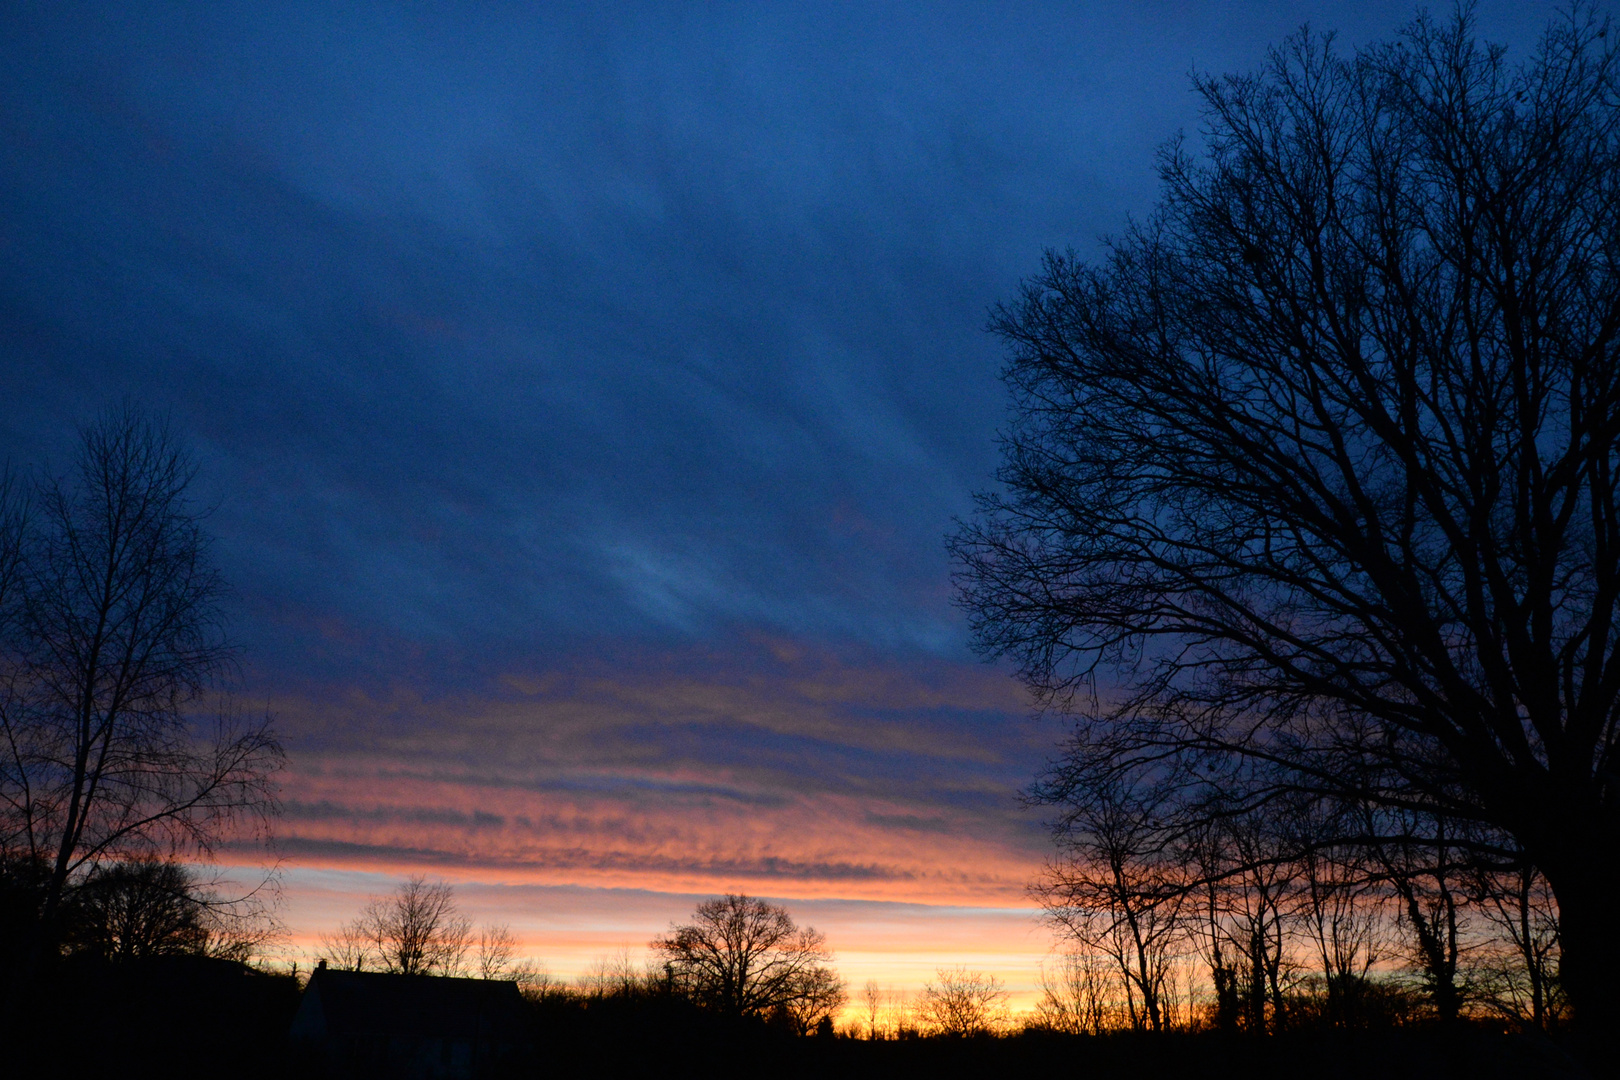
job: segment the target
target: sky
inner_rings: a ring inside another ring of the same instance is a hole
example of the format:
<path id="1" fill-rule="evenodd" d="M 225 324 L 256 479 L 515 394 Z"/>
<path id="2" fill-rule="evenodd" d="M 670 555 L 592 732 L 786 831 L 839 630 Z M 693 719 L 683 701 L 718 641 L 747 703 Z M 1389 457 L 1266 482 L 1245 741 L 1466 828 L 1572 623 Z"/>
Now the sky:
<path id="1" fill-rule="evenodd" d="M 1088 254 L 1155 204 L 1157 148 L 1200 127 L 1191 74 L 1248 71 L 1304 23 L 1350 47 L 1388 37 L 1416 11 L 1409 3 L 1140 2 L 1045 4 L 106 3 L 0 1 L 0 458 L 53 470 L 72 459 L 76 426 L 124 399 L 169 416 L 199 458 L 196 492 L 225 578 L 244 701 L 271 712 L 288 754 L 276 840 L 290 955 L 315 956 L 320 936 L 411 873 L 448 879 L 476 920 L 510 923 L 527 953 L 564 978 L 623 948 L 635 955 L 705 897 L 732 890 L 769 897 L 826 933 L 846 979 L 913 992 L 937 967 L 965 964 L 1000 975 L 1025 1004 L 1054 941 L 1027 892 L 1049 850 L 1041 812 L 1019 798 L 1063 736 L 1062 717 L 1037 717 L 1007 668 L 973 654 L 943 540 L 994 480 L 1005 402 L 987 316 L 1054 247 Z M 1480 3 L 1479 34 L 1527 56 L 1555 3 Z"/>

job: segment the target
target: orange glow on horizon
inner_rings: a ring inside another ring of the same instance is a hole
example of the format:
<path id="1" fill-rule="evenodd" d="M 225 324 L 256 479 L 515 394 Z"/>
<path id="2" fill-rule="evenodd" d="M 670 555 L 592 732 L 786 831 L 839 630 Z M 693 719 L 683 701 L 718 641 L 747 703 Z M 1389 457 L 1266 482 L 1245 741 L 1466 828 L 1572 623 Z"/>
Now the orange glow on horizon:
<path id="1" fill-rule="evenodd" d="M 1052 937 L 1033 907 L 983 908 L 861 900 L 809 899 L 758 894 L 784 905 L 802 925 L 811 925 L 826 935 L 851 998 L 842 1022 L 854 1020 L 866 982 L 874 980 L 891 1000 L 908 1006 L 939 968 L 961 965 L 997 976 L 1007 986 L 1013 1011 L 1028 1011 L 1038 997 L 1039 969 L 1051 956 Z M 444 875 L 455 886 L 458 908 L 477 925 L 506 924 L 518 939 L 520 956 L 540 964 L 550 976 L 571 984 L 604 962 L 627 958 L 639 969 L 650 958 L 649 941 L 685 918 L 707 894 L 491 882 L 463 876 Z M 290 870 L 283 883 L 283 917 L 292 929 L 278 962 L 308 969 L 321 954 L 320 938 L 357 913 L 370 896 L 386 894 L 408 874 L 326 867 Z"/>

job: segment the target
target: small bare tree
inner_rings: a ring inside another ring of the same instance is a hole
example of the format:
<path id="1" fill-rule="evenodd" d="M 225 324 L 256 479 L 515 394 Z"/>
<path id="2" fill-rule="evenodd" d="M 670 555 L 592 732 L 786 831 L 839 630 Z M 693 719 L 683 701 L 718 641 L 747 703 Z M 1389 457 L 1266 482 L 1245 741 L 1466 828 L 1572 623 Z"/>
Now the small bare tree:
<path id="1" fill-rule="evenodd" d="M 207 946 L 206 906 L 194 890 L 192 876 L 183 864 L 149 857 L 104 866 L 77 892 L 69 938 L 72 948 L 116 960 L 130 960 L 159 955 L 204 954 Z"/>
<path id="2" fill-rule="evenodd" d="M 1467 893 L 1463 873 L 1466 856 L 1466 837 L 1453 834 L 1454 823 L 1441 815 L 1405 813 L 1384 814 L 1391 835 L 1368 845 L 1380 876 L 1397 908 L 1401 925 L 1407 932 L 1408 965 L 1417 974 L 1441 1023 L 1457 1022 L 1470 995 L 1469 974 L 1464 964 L 1468 935 Z"/>
<path id="3" fill-rule="evenodd" d="M 514 981 L 526 997 L 536 999 L 544 997 L 554 989 L 555 981 L 541 966 L 531 959 L 518 957 L 518 941 L 506 924 L 485 924 L 477 934 L 474 969 L 479 978 Z"/>
<path id="4" fill-rule="evenodd" d="M 1109 974 L 1106 960 L 1094 950 L 1083 949 L 1064 953 L 1052 968 L 1042 965 L 1039 976 L 1042 995 L 1036 1006 L 1032 1027 L 1068 1034 L 1098 1034 L 1115 1026 L 1116 1015 L 1120 1012 L 1111 1000 Z"/>
<path id="5" fill-rule="evenodd" d="M 525 960 L 518 963 L 510 973 L 512 980 L 517 983 L 520 992 L 524 998 L 532 1002 L 537 1002 L 567 995 L 567 987 L 539 962 Z"/>
<path id="6" fill-rule="evenodd" d="M 1118 979 L 1129 1026 L 1141 1030 L 1163 1030 L 1169 1022 L 1166 999 L 1177 952 L 1183 942 L 1184 869 L 1154 825 L 1153 798 L 1124 783 L 1098 777 L 1067 798 L 1071 806 L 1055 828 L 1062 855 L 1050 863 L 1033 891 L 1045 907 L 1050 922 L 1080 950 L 1107 955 Z M 1053 787 L 1066 783 L 1062 776 L 1051 780 Z"/>
<path id="7" fill-rule="evenodd" d="M 1215 905 L 1209 922 L 1217 936 L 1224 940 L 1245 1029 L 1258 1033 L 1282 1027 L 1293 967 L 1288 950 L 1288 920 L 1298 883 L 1282 837 L 1261 812 L 1253 811 L 1223 820 L 1213 831 L 1216 839 L 1215 853 L 1224 860 L 1206 872 L 1214 887 L 1207 892 Z"/>
<path id="8" fill-rule="evenodd" d="M 330 935 L 323 935 L 319 942 L 321 958 L 333 968 L 350 971 L 363 971 L 377 964 L 373 951 L 373 943 L 369 931 L 359 918 L 342 925 Z"/>
<path id="9" fill-rule="evenodd" d="M 1362 1022 L 1370 972 L 1388 953 L 1386 921 L 1377 897 L 1368 884 L 1368 872 L 1355 852 L 1337 860 L 1325 852 L 1307 847 L 1299 865 L 1303 884 L 1294 911 L 1314 952 L 1322 983 L 1323 1018 L 1330 1026 L 1351 1027 Z"/>
<path id="10" fill-rule="evenodd" d="M 927 1029 L 943 1035 L 960 1037 L 991 1034 L 1000 1030 L 1008 1020 L 1007 994 L 1002 983 L 992 975 L 959 967 L 936 969 L 936 980 L 926 983 L 919 999 L 917 1010 L 918 1019 Z"/>
<path id="11" fill-rule="evenodd" d="M 363 917 L 372 930 L 373 940 L 385 970 L 402 974 L 459 974 L 470 945 L 471 925 L 456 909 L 451 887 L 445 882 L 430 883 L 421 875 L 409 879 L 389 898 L 372 902 Z"/>
<path id="12" fill-rule="evenodd" d="M 883 1010 L 884 992 L 876 980 L 868 980 L 864 986 L 861 1002 L 864 1017 L 866 1024 L 866 1037 L 870 1040 L 879 1039 L 879 1020 Z"/>
<path id="13" fill-rule="evenodd" d="M 363 970 L 373 965 L 388 973 L 412 975 L 460 975 L 473 941 L 471 923 L 458 912 L 450 884 L 430 881 L 418 874 L 400 885 L 390 897 L 373 897 L 355 920 L 343 925 L 335 934 L 321 939 L 332 965 L 352 970 Z"/>
<path id="14" fill-rule="evenodd" d="M 1496 934 L 1479 959 L 1480 996 L 1495 1012 L 1514 1020 L 1527 1029 L 1549 1031 L 1567 1020 L 1567 1007 L 1557 976 L 1558 929 L 1556 905 L 1546 880 L 1529 865 L 1521 864 L 1479 872 L 1473 890 L 1477 908 Z"/>
<path id="15" fill-rule="evenodd" d="M 516 940 L 507 924 L 489 924 L 482 927 L 478 933 L 476 951 L 476 966 L 479 977 L 485 979 L 499 979 L 507 976 L 514 968 L 516 956 Z"/>
<path id="16" fill-rule="evenodd" d="M 74 891 L 64 939 L 69 950 L 121 961 L 164 955 L 204 955 L 246 963 L 281 936 L 281 927 L 258 897 L 230 899 L 221 896 L 214 882 L 178 860 L 146 856 L 104 864 Z"/>

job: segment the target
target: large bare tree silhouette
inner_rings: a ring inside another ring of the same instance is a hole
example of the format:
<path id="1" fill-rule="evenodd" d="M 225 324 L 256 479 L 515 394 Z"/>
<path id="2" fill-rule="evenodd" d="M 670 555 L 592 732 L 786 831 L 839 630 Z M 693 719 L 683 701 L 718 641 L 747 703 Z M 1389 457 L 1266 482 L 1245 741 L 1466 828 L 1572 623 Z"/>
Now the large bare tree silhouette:
<path id="1" fill-rule="evenodd" d="M 1557 894 L 1564 984 L 1586 1032 L 1620 1031 L 1620 783 L 1615 756 L 1620 697 L 1620 498 L 1620 70 L 1608 22 L 1581 8 L 1549 29 L 1536 53 L 1520 66 L 1474 39 L 1466 10 L 1444 25 L 1421 17 L 1396 40 L 1341 57 L 1328 39 L 1301 33 L 1254 76 L 1203 79 L 1203 146 L 1175 143 L 1162 156 L 1163 198 L 1154 214 L 1115 240 L 1100 264 L 1058 253 L 992 321 L 1011 349 L 1005 376 L 1014 396 L 1001 483 L 954 539 L 962 596 L 984 650 L 1013 658 L 1044 702 L 1082 716 L 1070 757 L 1048 794 L 1075 799 L 1113 774 L 1149 780 L 1190 822 L 1198 805 L 1240 815 L 1277 798 L 1323 797 L 1374 810 L 1360 819 L 1376 840 L 1384 808 L 1451 822 L 1446 842 L 1486 858 L 1531 859 Z"/>

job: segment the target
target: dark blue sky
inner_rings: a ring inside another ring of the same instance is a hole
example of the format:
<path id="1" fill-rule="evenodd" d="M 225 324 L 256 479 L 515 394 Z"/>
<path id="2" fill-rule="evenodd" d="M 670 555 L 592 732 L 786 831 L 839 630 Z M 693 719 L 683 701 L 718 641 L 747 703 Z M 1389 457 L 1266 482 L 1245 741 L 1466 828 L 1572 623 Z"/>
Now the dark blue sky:
<path id="1" fill-rule="evenodd" d="M 1355 43 L 1386 36 L 1413 14 L 1408 2 L 969 4 L 79 4 L 0 2 L 0 451 L 16 462 L 66 461 L 75 424 L 125 396 L 167 412 L 196 445 L 251 691 L 281 713 L 290 751 L 288 849 L 309 858 L 564 865 L 686 866 L 688 884 L 792 878 L 908 883 L 948 856 L 905 856 L 931 844 L 1013 852 L 991 891 L 1007 891 L 1042 848 L 1038 826 L 1014 801 L 1057 733 L 1026 724 L 1016 688 L 969 656 L 941 539 L 993 472 L 1003 400 L 985 314 L 1055 245 L 1085 250 L 1153 205 L 1155 147 L 1199 122 L 1189 72 L 1247 70 L 1304 20 Z M 778 834 L 721 842 L 778 811 L 781 822 L 853 822 L 862 839 L 799 851 Z M 1480 31 L 1525 54 L 1554 4 L 1482 3 Z M 614 847 L 579 837 L 636 809 L 692 817 Z M 542 792 L 550 810 L 506 812 L 517 792 Z"/>
<path id="2" fill-rule="evenodd" d="M 894 648 L 959 649 L 960 625 L 947 606 L 940 536 L 994 468 L 997 347 L 982 332 L 986 308 L 1035 267 L 1043 247 L 1092 243 L 1152 203 L 1154 146 L 1197 120 L 1187 72 L 1255 66 L 1267 45 L 1308 17 L 1353 39 L 1386 33 L 1408 14 L 1406 4 L 733 5 L 335 4 L 80 5 L 9 3 L 0 32 L 0 344 L 5 356 L 0 435 L 16 459 L 61 452 L 63 430 L 124 393 L 172 412 L 205 452 L 227 567 L 253 613 L 238 633 L 293 660 L 306 619 L 321 617 L 419 642 L 554 647 L 589 635 L 692 636 L 744 625 Z M 1532 3 L 1484 10 L 1485 29 L 1522 37 L 1546 16 Z"/>

